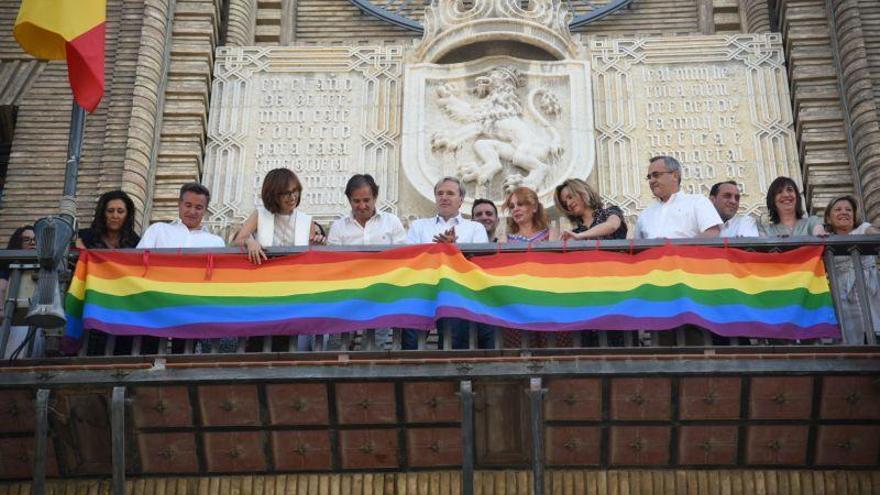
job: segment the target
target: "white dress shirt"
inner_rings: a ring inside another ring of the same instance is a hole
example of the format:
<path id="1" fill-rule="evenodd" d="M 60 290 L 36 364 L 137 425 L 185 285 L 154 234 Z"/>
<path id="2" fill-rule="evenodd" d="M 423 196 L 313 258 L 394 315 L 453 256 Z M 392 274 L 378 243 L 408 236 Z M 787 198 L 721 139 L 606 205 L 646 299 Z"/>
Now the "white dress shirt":
<path id="1" fill-rule="evenodd" d="M 676 192 L 665 203 L 658 200 L 642 212 L 638 218 L 635 231 L 635 239 L 672 238 L 693 238 L 712 227 L 719 226 L 723 223 L 714 206 L 705 196 Z"/>
<path id="2" fill-rule="evenodd" d="M 146 230 L 137 246 L 138 249 L 164 248 L 190 248 L 225 247 L 226 245 L 222 238 L 209 232 L 203 226 L 192 231 L 178 219 L 168 223 L 162 222 L 153 224 Z"/>
<path id="3" fill-rule="evenodd" d="M 753 217 L 746 215 L 735 215 L 734 217 L 725 222 L 722 226 L 720 236 L 729 238 L 736 237 L 759 237 L 758 227 L 756 221 Z"/>
<path id="4" fill-rule="evenodd" d="M 328 244 L 333 245 L 365 245 L 388 244 L 403 244 L 406 240 L 406 233 L 399 218 L 391 213 L 377 211 L 363 226 L 350 214 L 333 222 L 328 235 Z"/>
<path id="5" fill-rule="evenodd" d="M 488 242 L 488 237 L 484 226 L 477 222 L 465 219 L 460 214 L 455 217 L 451 218 L 447 221 L 438 215 L 434 217 L 414 220 L 410 227 L 405 241 L 409 244 L 433 243 L 435 236 L 454 227 L 457 238 L 457 243 L 484 243 Z"/>

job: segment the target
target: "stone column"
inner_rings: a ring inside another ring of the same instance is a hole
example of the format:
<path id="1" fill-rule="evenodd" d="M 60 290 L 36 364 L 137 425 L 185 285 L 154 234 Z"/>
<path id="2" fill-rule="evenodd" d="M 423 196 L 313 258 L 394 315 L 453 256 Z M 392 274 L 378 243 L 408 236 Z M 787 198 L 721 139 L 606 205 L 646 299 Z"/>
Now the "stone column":
<path id="1" fill-rule="evenodd" d="M 155 170 L 157 141 L 162 122 L 162 110 L 164 106 L 164 94 L 167 77 L 171 30 L 175 0 L 144 0 L 143 25 L 132 102 L 132 108 L 125 157 L 123 161 L 122 184 L 121 188 L 131 196 L 135 204 L 137 212 L 136 225 L 147 225 L 151 201 Z"/>
<path id="2" fill-rule="evenodd" d="M 290 45 L 294 43 L 296 39 L 296 22 L 297 0 L 282 0 L 281 19 L 280 45 Z"/>
<path id="3" fill-rule="evenodd" d="M 698 18 L 698 26 L 701 34 L 715 34 L 714 13 L 714 5 L 713 0 L 697 0 Z"/>
<path id="4" fill-rule="evenodd" d="M 857 181 L 854 176 L 848 152 L 844 120 L 841 111 L 838 76 L 831 47 L 832 42 L 829 32 L 825 0 L 778 0 L 779 24 L 783 34 L 791 88 L 792 106 L 795 116 L 795 127 L 802 167 L 808 207 L 812 209 L 824 207 L 831 198 L 843 192 L 852 192 Z"/>
<path id="5" fill-rule="evenodd" d="M 250 46 L 255 44 L 254 39 L 255 35 L 257 11 L 257 0 L 229 0 L 229 14 L 227 31 L 226 44 L 232 46 Z"/>
<path id="6" fill-rule="evenodd" d="M 770 32 L 770 22 L 768 4 L 767 0 L 740 0 L 740 15 L 742 28 L 744 32 L 753 33 Z"/>
<path id="7" fill-rule="evenodd" d="M 837 51 L 836 58 L 838 73 L 841 80 L 841 102 L 847 127 L 851 158 L 853 162 L 856 183 L 856 191 L 861 197 L 866 218 L 875 222 L 880 218 L 880 125 L 878 121 L 880 117 L 873 92 L 873 85 L 869 68 L 858 2 L 854 0 L 826 0 L 830 27 L 836 42 L 832 45 Z"/>

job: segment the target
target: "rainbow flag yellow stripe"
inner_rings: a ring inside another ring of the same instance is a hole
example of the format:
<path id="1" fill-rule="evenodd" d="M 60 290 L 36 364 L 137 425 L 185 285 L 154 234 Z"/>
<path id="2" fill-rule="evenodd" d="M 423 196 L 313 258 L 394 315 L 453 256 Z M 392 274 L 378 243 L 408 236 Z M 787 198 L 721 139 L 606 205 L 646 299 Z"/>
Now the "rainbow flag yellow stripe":
<path id="1" fill-rule="evenodd" d="M 272 259 L 259 267 L 249 263 L 243 254 L 164 254 L 131 252 L 83 251 L 66 302 L 69 336 L 78 337 L 86 327 L 114 334 L 188 338 L 343 332 L 382 327 L 430 328 L 441 317 L 457 317 L 503 327 L 538 331 L 668 329 L 695 323 L 720 335 L 798 339 L 840 336 L 819 247 L 806 247 L 783 253 L 751 253 L 739 250 L 668 245 L 634 254 L 593 251 L 505 253 L 467 258 L 453 245 L 436 244 L 405 247 L 378 253 L 314 251 Z"/>

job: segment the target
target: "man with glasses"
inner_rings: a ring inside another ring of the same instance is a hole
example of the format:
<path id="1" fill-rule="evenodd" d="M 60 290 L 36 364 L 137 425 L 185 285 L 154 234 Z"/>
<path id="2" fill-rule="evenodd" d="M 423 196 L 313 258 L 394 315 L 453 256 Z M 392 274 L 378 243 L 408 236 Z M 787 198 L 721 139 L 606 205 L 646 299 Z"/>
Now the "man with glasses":
<path id="1" fill-rule="evenodd" d="M 704 196 L 680 192 L 681 182 L 681 165 L 675 158 L 667 156 L 657 156 L 650 159 L 646 178 L 653 194 L 659 200 L 648 207 L 640 214 L 636 224 L 635 239 L 718 237 L 723 223 L 713 204 Z"/>

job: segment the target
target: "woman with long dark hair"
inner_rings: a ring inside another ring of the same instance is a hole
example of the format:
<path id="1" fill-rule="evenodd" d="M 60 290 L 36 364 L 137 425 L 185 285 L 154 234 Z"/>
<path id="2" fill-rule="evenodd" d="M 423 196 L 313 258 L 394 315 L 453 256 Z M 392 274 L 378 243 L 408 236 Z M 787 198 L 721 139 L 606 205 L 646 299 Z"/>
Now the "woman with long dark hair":
<path id="1" fill-rule="evenodd" d="M 90 228 L 82 229 L 78 232 L 77 247 L 81 249 L 110 249 L 135 248 L 141 238 L 134 232 L 134 221 L 135 207 L 133 202 L 127 194 L 119 189 L 103 193 L 99 198 Z"/>

